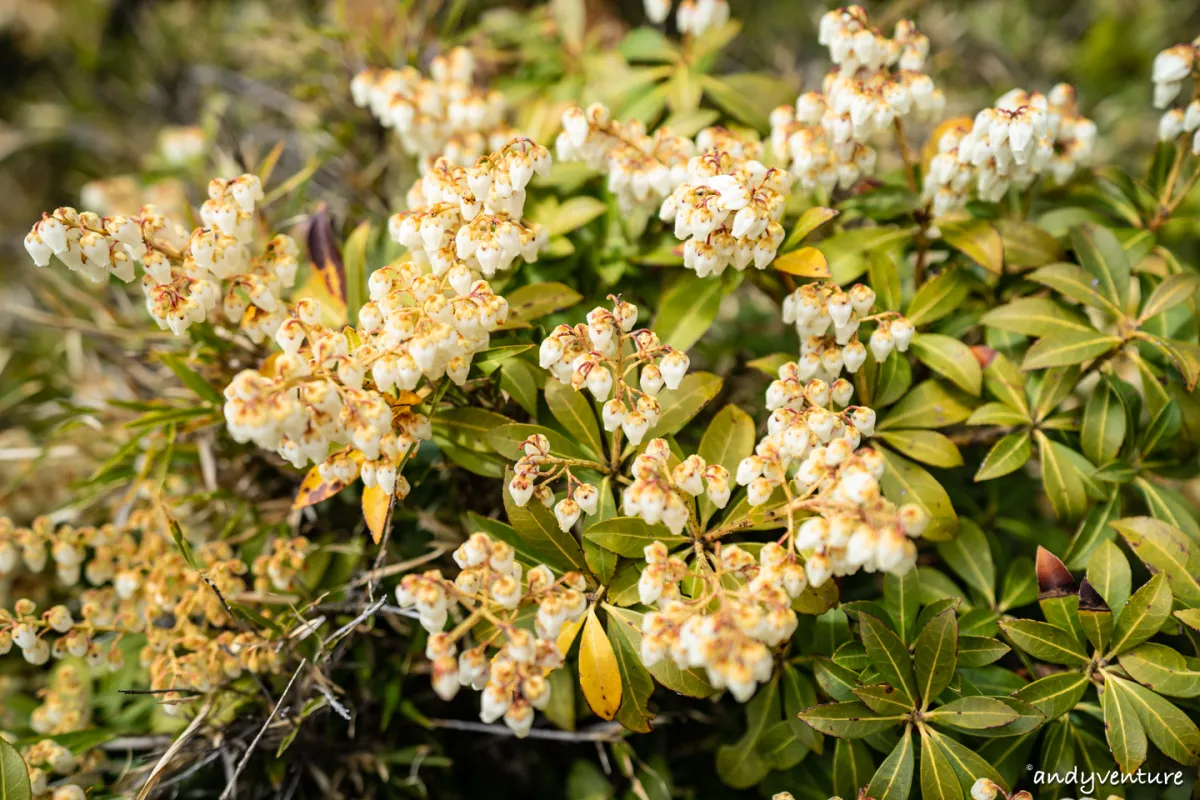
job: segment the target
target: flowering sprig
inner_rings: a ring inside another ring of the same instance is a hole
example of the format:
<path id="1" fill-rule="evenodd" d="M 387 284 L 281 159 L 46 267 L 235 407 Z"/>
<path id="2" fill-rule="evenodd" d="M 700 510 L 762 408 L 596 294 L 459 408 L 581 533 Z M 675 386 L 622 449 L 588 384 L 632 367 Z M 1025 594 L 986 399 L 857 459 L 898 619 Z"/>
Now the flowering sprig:
<path id="1" fill-rule="evenodd" d="M 696 149 L 692 139 L 672 134 L 667 127 L 660 127 L 652 134 L 647 133 L 645 124 L 638 120 L 624 122 L 611 119 L 609 109 L 601 104 L 594 104 L 585 109 L 573 107 L 564 112 L 562 120 L 563 130 L 556 139 L 556 152 L 560 161 L 583 161 L 596 170 L 608 174 L 608 190 L 615 195 L 622 210 L 628 213 L 637 209 L 656 210 L 664 198 L 687 179 L 687 166 Z"/>
<path id="2" fill-rule="evenodd" d="M 48 264 L 52 255 L 96 283 L 111 275 L 127 283 L 135 278 L 134 264 L 142 264 L 142 285 L 148 311 L 160 327 L 181 336 L 191 325 L 223 314 L 226 323 L 240 327 L 256 343 L 273 336 L 284 315 L 284 293 L 294 285 L 297 269 L 297 249 L 291 238 L 281 235 L 270 240 L 257 257 L 251 257 L 256 204 L 264 198 L 259 177 L 247 174 L 231 180 L 214 179 L 208 186 L 208 199 L 199 210 L 204 226 L 188 232 L 147 205 L 137 216 L 102 216 L 65 207 L 44 215 L 25 238 L 25 247 L 38 267 Z"/>
<path id="3" fill-rule="evenodd" d="M 503 121 L 507 110 L 502 94 L 495 90 L 474 86 L 475 58 L 469 49 L 459 47 L 432 59 L 428 77 L 410 65 L 399 69 L 366 69 L 355 75 L 350 84 L 351 94 L 356 105 L 369 108 L 382 125 L 393 129 L 406 153 L 419 157 L 422 171 L 429 170 L 440 155 L 457 164 L 466 165 L 512 138 L 516 132 Z"/>
<path id="4" fill-rule="evenodd" d="M 537 565 L 524 574 L 511 546 L 478 531 L 454 552 L 454 560 L 461 570 L 452 582 L 438 570 L 405 576 L 396 589 L 397 602 L 404 607 L 416 607 L 421 624 L 429 633 L 425 654 L 432 663 L 434 690 L 445 700 L 453 699 L 462 685 L 482 692 L 481 719 L 490 724 L 501 717 L 518 738 L 529 734 L 535 709 L 544 709 L 551 698 L 547 675 L 564 662 L 556 641 L 565 624 L 579 620 L 588 608 L 583 575 L 569 572 L 557 579 L 546 565 Z M 520 607 L 537 605 L 533 632 L 516 623 Z M 463 618 L 449 631 L 444 630 L 452 608 L 460 608 Z M 460 644 L 474 631 L 475 643 L 459 652 Z M 489 649 L 497 650 L 489 659 Z"/>
<path id="5" fill-rule="evenodd" d="M 825 76 L 821 91 L 811 91 L 800 95 L 794 106 L 781 106 L 771 114 L 771 142 L 776 153 L 790 161 L 791 172 L 808 191 L 820 186 L 827 193 L 838 187 L 847 189 L 860 178 L 873 174 L 878 158 L 871 139 L 893 129 L 902 137 L 902 121 L 910 117 L 937 119 L 944 108 L 945 98 L 923 70 L 929 47 L 928 39 L 908 19 L 898 22 L 890 39 L 871 26 L 865 11 L 857 5 L 828 11 L 821 19 L 818 42 L 828 48 L 835 68 Z"/>
<path id="6" fill-rule="evenodd" d="M 676 13 L 676 24 L 681 35 L 699 37 L 709 30 L 721 27 L 729 22 L 730 10 L 727 0 L 681 0 Z M 652 24 L 659 25 L 664 24 L 671 11 L 672 0 L 644 0 L 644 6 L 647 17 Z"/>
<path id="7" fill-rule="evenodd" d="M 534 175 L 547 175 L 551 165 L 549 151 L 526 138 L 514 138 L 489 156 L 482 156 L 470 167 L 457 166 L 446 158 L 440 158 L 425 176 L 418 180 L 409 191 L 408 210 L 394 215 L 388 223 L 392 239 L 408 248 L 415 263 L 429 267 L 437 277 L 461 264 L 490 278 L 498 271 L 507 270 L 518 257 L 530 263 L 537 260 L 539 250 L 547 240 L 540 224 L 522 220 L 527 186 Z"/>
<path id="8" fill-rule="evenodd" d="M 611 433 L 620 428 L 633 445 L 640 444 L 647 431 L 656 424 L 661 409 L 656 397 L 663 387 L 673 391 L 678 387 L 691 363 L 686 354 L 660 342 L 656 333 L 646 329 L 633 330 L 639 316 L 637 306 L 610 295 L 614 305 L 612 312 L 600 306 L 588 313 L 586 325 L 560 325 L 541 343 L 538 362 L 560 381 L 578 391 L 586 387 L 597 401 L 603 402 L 602 417 L 604 429 Z M 631 377 L 641 368 L 637 388 L 632 384 Z"/>
<path id="9" fill-rule="evenodd" d="M 979 112 L 972 123 L 951 123 L 949 127 L 940 129 L 936 145 L 939 152 L 931 160 L 923 189 L 923 198 L 930 203 L 935 217 L 962 208 L 973 193 L 986 202 L 998 202 L 1012 186 L 1025 190 L 1048 171 L 1059 184 L 1067 181 L 1079 167 L 1091 162 L 1097 126 L 1078 113 L 1074 87 L 1059 83 L 1046 95 L 1014 89 L 997 100 L 996 106 Z"/>
<path id="10" fill-rule="evenodd" d="M 695 520 L 691 516 L 690 499 L 704 494 L 717 509 L 724 509 L 731 495 L 730 476 L 728 470 L 719 464 L 708 465 L 698 454 L 690 455 L 671 467 L 672 453 L 666 439 L 655 439 L 649 442 L 644 452 L 635 458 L 631 467 L 632 483 L 623 491 L 622 508 L 625 515 L 639 517 L 650 526 L 660 522 L 677 536 L 688 526 L 690 518 L 695 528 Z"/>

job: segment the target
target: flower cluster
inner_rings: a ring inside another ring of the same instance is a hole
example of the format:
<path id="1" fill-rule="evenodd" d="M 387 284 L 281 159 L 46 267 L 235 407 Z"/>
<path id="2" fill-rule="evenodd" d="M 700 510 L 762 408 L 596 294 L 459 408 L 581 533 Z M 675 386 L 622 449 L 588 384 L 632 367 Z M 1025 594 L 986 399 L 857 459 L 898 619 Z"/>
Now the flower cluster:
<path id="1" fill-rule="evenodd" d="M 549 151 L 528 139 L 514 138 L 491 155 L 481 157 L 470 167 L 458 166 L 446 158 L 439 158 L 429 172 L 409 189 L 408 210 L 394 215 L 388 223 L 393 240 L 407 247 L 415 263 L 428 267 L 439 277 L 460 265 L 490 278 L 498 271 L 507 270 L 518 257 L 534 263 L 546 238 L 540 225 L 522 220 L 527 185 L 535 174 L 547 175 L 551 165 Z"/>
<path id="2" fill-rule="evenodd" d="M 813 282 L 798 288 L 784 299 L 782 310 L 783 321 L 787 324 L 794 324 L 801 341 L 801 359 L 788 366 L 788 380 L 807 381 L 814 378 L 831 384 L 832 397 L 843 406 L 847 404 L 852 390 L 849 383 L 840 377 L 843 370 L 854 375 L 865 362 L 868 351 L 858 337 L 860 324 L 873 321 L 876 325 L 868 341 L 876 361 L 882 363 L 894 348 L 906 352 L 915 332 L 913 324 L 894 311 L 872 315 L 876 297 L 873 290 L 862 284 L 857 284 L 845 291 L 835 283 Z M 778 380 L 768 393 L 768 405 L 772 407 L 771 391 L 780 391 L 783 385 Z"/>
<path id="3" fill-rule="evenodd" d="M 754 454 L 743 459 L 736 470 L 736 483 L 747 487 L 747 502 L 753 506 L 764 505 L 780 490 L 785 500 L 771 513 L 786 518 L 787 530 L 784 537 L 791 551 L 808 553 L 805 563 L 809 584 L 819 587 L 832 576 L 865 570 L 904 573 L 915 564 L 916 548 L 910 538 L 920 536 L 928 525 L 928 516 L 921 507 L 912 503 L 899 508 L 883 497 L 879 482 L 887 465 L 879 451 L 861 445 L 863 438 L 874 435 L 876 412 L 864 406 L 846 406 L 853 394 L 847 382 L 840 387 L 816 378 L 803 382 L 797 363 L 785 364 L 767 391 L 767 405 L 772 410 L 766 435 L 758 444 Z M 811 515 L 796 528 L 797 512 Z"/>
<path id="4" fill-rule="evenodd" d="M 395 590 L 398 604 L 416 608 L 421 624 L 429 634 L 425 653 L 432 663 L 432 687 L 445 701 L 453 698 L 462 685 L 482 692 L 481 719 L 488 724 L 501 718 L 519 738 L 529 734 L 535 709 L 544 709 L 551 696 L 547 675 L 563 663 L 556 641 L 565 624 L 579 620 L 588 609 L 583 576 L 570 572 L 557 579 L 546 565 L 535 566 L 523 575 L 511 546 L 478 531 L 454 552 L 454 560 L 461 570 L 452 582 L 437 570 L 405 576 Z M 537 605 L 533 632 L 517 625 L 518 608 Z M 453 606 L 460 606 L 466 616 L 450 631 L 443 631 Z M 459 651 L 459 644 L 472 629 L 478 642 Z M 489 658 L 488 647 L 498 650 Z"/>
<path id="5" fill-rule="evenodd" d="M 538 362 L 562 383 L 571 385 L 577 391 L 586 387 L 598 401 L 604 402 L 602 409 L 603 426 L 608 433 L 621 429 L 634 445 L 640 444 L 647 431 L 657 423 L 661 408 L 656 398 L 662 388 L 677 389 L 691 364 L 686 354 L 660 342 L 656 334 L 646 329 L 633 330 L 639 310 L 632 304 L 610 295 L 614 304 L 613 311 L 598 306 L 587 315 L 587 323 L 574 326 L 560 325 L 541 343 Z M 626 376 L 640 368 L 639 389 L 629 383 Z"/>
<path id="6" fill-rule="evenodd" d="M 237 628 L 221 599 L 245 592 L 247 567 L 224 541 L 203 543 L 194 548 L 195 562 L 204 564 L 204 581 L 178 549 L 159 511 L 135 509 L 125 524 L 94 527 L 53 526 L 43 517 L 28 528 L 17 528 L 6 518 L 0 518 L 0 556 L 5 574 L 18 568 L 12 555 L 20 547 L 20 562 L 34 574 L 45 569 L 49 549 L 67 585 L 78 583 L 81 570 L 90 587 L 78 592 L 78 606 L 54 605 L 39 613 L 36 602 L 28 598 L 18 599 L 11 611 L 0 609 L 0 655 L 16 646 L 28 662 L 35 665 L 69 657 L 80 658 L 93 668 L 119 669 L 124 663 L 121 639 L 139 633 L 147 638 L 139 659 L 150 675 L 150 685 L 169 712 L 182 697 L 178 689 L 200 694 L 215 691 L 245 672 L 274 673 L 282 657 L 269 635 Z M 77 727 L 83 713 L 68 701 L 50 696 L 31 721 L 36 730 L 48 734 Z M 295 539 L 285 549 L 308 552 L 308 543 Z"/>
<path id="7" fill-rule="evenodd" d="M 559 457 L 551 454 L 549 441 L 543 434 L 534 434 L 521 444 L 524 454 L 513 466 L 514 476 L 508 486 L 511 497 L 518 507 L 524 507 L 533 496 L 549 508 L 553 502 L 554 495 L 550 484 L 561 476 L 567 479 L 567 495 L 552 507 L 561 530 L 569 531 L 581 514 L 594 515 L 598 510 L 600 497 L 599 491 L 594 485 L 581 481 L 571 473 L 572 460 Z"/>
<path id="8" fill-rule="evenodd" d="M 406 153 L 420 158 L 423 170 L 429 168 L 438 156 L 444 156 L 457 164 L 468 164 L 511 138 L 515 133 L 504 121 L 506 108 L 502 95 L 497 91 L 473 86 L 475 67 L 474 56 L 467 48 L 458 47 L 432 60 L 428 78 L 411 66 L 395 69 L 367 69 L 355 75 L 350 86 L 352 98 L 357 106 L 369 108 L 382 125 L 393 129 Z"/>
<path id="9" fill-rule="evenodd" d="M 51 780 L 86 772 L 99 767 L 103 760 L 103 754 L 98 751 L 92 751 L 81 757 L 77 757 L 64 745 L 52 739 L 42 739 L 22 749 L 22 756 L 28 768 L 30 786 L 33 796 L 47 800 L 85 800 L 87 795 L 82 787 L 73 783 L 59 783 L 51 788 Z"/>
<path id="10" fill-rule="evenodd" d="M 1200 36 L 1190 43 L 1181 43 L 1158 53 L 1153 64 L 1154 104 L 1156 108 L 1167 108 L 1179 94 L 1186 80 L 1200 73 Z M 1191 149 L 1194 155 L 1200 155 L 1200 81 L 1187 107 L 1169 108 L 1160 119 L 1158 133 L 1159 141 L 1170 142 L 1185 134 L 1192 136 Z"/>
<path id="11" fill-rule="evenodd" d="M 1067 181 L 1080 166 L 1090 162 L 1097 130 L 1095 124 L 1078 113 L 1075 89 L 1067 84 L 1058 84 L 1046 95 L 1014 89 L 997 100 L 996 106 L 979 112 L 971 124 L 953 123 L 938 133 L 937 154 L 931 160 L 923 189 L 924 201 L 931 203 L 934 217 L 962 207 L 974 192 L 980 199 L 989 202 L 998 202 L 1012 185 L 1024 190 L 1047 170 L 1059 183 Z"/>
<path id="12" fill-rule="evenodd" d="M 906 19 L 897 24 L 891 39 L 871 27 L 865 11 L 859 5 L 829 11 L 820 19 L 819 42 L 828 47 L 835 68 L 824 77 L 821 91 L 802 93 L 793 106 L 781 106 L 771 114 L 772 144 L 777 154 L 790 160 L 791 170 L 806 190 L 821 186 L 827 192 L 852 186 L 860 177 L 874 173 L 877 155 L 870 141 L 878 134 L 889 131 L 910 115 L 936 120 L 944 109 L 944 97 L 923 70 L 929 47 L 929 41 Z"/>
<path id="13" fill-rule="evenodd" d="M 645 547 L 646 565 L 638 581 L 640 602 L 658 607 L 643 617 L 640 656 L 648 668 L 666 658 L 683 669 L 704 668 L 710 683 L 718 689 L 727 689 L 740 703 L 748 701 L 759 684 L 768 680 L 774 667 L 771 649 L 788 640 L 799 622 L 790 603 L 806 589 L 806 576 L 793 555 L 774 542 L 763 547 L 757 561 L 749 552 L 735 545 L 718 547 L 715 555 L 698 554 L 700 570 L 689 571 L 682 558 L 670 555 L 661 541 Z M 697 578 L 700 587 L 694 597 L 685 596 L 680 584 L 685 577 Z"/>
<path id="14" fill-rule="evenodd" d="M 702 133 L 698 139 L 700 154 L 689 160 L 686 179 L 663 201 L 659 215 L 663 221 L 674 223 L 675 237 L 684 240 L 684 265 L 701 277 L 720 275 L 729 265 L 741 272 L 752 264 L 762 270 L 773 260 L 785 237 L 781 221 L 792 182 L 791 175 L 783 170 L 767 167 L 753 157 L 758 154 L 759 144 L 745 142 L 726 131 L 711 129 Z"/>
<path id="15" fill-rule="evenodd" d="M 563 161 L 585 161 L 594 169 L 608 174 L 608 190 L 615 195 L 622 210 L 628 213 L 636 209 L 657 209 L 664 198 L 688 178 L 687 166 L 696 149 L 694 142 L 690 139 L 672 134 L 667 128 L 661 127 L 649 135 L 643 122 L 636 120 L 625 122 L 611 120 L 609 110 L 601 104 L 593 104 L 586 109 L 571 107 L 562 115 L 563 131 L 556 139 L 557 157 Z"/>
<path id="16" fill-rule="evenodd" d="M 682 0 L 676 13 L 676 23 L 680 33 L 699 37 L 709 30 L 723 26 L 729 21 L 730 11 L 727 0 Z M 669 16 L 672 4 L 671 0 L 644 0 L 644 8 L 649 21 L 657 25 L 663 24 Z"/>
<path id="17" fill-rule="evenodd" d="M 297 269 L 297 249 L 291 238 L 280 235 L 268 242 L 259 256 L 250 257 L 256 204 L 264 198 L 260 180 L 248 173 L 232 180 L 215 179 L 208 186 L 208 198 L 199 211 L 204 225 L 190 233 L 147 205 L 134 217 L 119 215 L 105 217 L 64 207 L 44 216 L 25 238 L 25 247 L 38 267 L 48 264 L 52 255 L 96 283 L 111 275 L 127 283 L 135 278 L 134 263 L 142 263 L 142 285 L 148 310 L 160 327 L 180 335 L 193 324 L 215 317 L 218 306 L 229 324 L 238 325 L 256 342 L 272 336 L 284 316 L 283 292 L 294 285 Z"/>
<path id="18" fill-rule="evenodd" d="M 623 513 L 628 516 L 639 516 L 650 526 L 661 522 L 675 535 L 681 534 L 689 521 L 688 498 L 705 494 L 717 508 L 724 508 L 728 502 L 731 491 L 729 471 L 719 464 L 708 465 L 699 455 L 691 455 L 671 467 L 672 454 L 666 439 L 654 439 L 649 442 L 644 452 L 635 458 L 631 470 L 633 480 L 623 493 Z"/>

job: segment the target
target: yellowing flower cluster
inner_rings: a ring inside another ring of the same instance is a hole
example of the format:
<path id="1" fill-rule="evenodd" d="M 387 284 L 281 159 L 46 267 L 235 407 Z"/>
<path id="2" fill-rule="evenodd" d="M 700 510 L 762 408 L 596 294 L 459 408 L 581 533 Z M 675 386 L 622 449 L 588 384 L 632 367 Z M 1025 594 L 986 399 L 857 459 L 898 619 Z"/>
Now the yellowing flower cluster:
<path id="1" fill-rule="evenodd" d="M 873 174 L 878 156 L 871 143 L 875 136 L 889 131 L 910 116 L 936 120 L 944 110 L 944 96 L 923 71 L 930 42 L 907 19 L 897 23 L 892 39 L 871 26 L 866 13 L 859 5 L 828 11 L 821 19 L 818 42 L 828 48 L 835 68 L 825 76 L 821 90 L 801 94 L 794 106 L 781 106 L 771 114 L 771 142 L 776 153 L 790 160 L 792 172 L 806 190 L 820 186 L 827 193 L 838 187 L 847 189 L 862 177 Z"/>
<path id="2" fill-rule="evenodd" d="M 453 698 L 462 685 L 482 692 L 481 719 L 489 724 L 501 718 L 518 737 L 526 737 L 532 726 L 534 709 L 544 709 L 551 698 L 547 675 L 563 663 L 555 641 L 566 623 L 579 620 L 587 609 L 586 584 L 579 573 L 568 573 L 557 579 L 546 565 L 538 565 L 524 573 L 511 546 L 478 531 L 454 552 L 454 560 L 461 570 L 453 581 L 445 579 L 439 570 L 405 576 L 395 590 L 397 602 L 404 607 L 416 607 L 421 625 L 430 633 L 425 651 L 432 664 L 434 690 L 445 700 Z M 517 625 L 519 607 L 537 605 L 533 632 Z M 465 616 L 451 631 L 443 631 L 452 606 L 460 606 Z M 458 652 L 468 632 L 472 632 L 476 642 Z M 497 650 L 489 659 L 489 648 Z"/>
<path id="3" fill-rule="evenodd" d="M 611 120 L 609 109 L 601 104 L 594 104 L 585 109 L 573 107 L 564 112 L 562 120 L 563 128 L 556 141 L 557 157 L 563 161 L 584 161 L 592 168 L 608 175 L 608 190 L 616 197 L 622 210 L 628 213 L 638 209 L 654 210 L 678 186 L 686 181 L 688 176 L 687 166 L 697 147 L 691 139 L 673 134 L 665 126 L 648 135 L 644 123 L 637 120 L 624 122 Z"/>
<path id="4" fill-rule="evenodd" d="M 444 156 L 454 163 L 465 165 L 509 140 L 515 133 L 504 121 L 506 108 L 503 97 L 498 91 L 474 86 L 475 58 L 468 49 L 460 47 L 432 59 L 428 78 L 414 67 L 406 66 L 399 69 L 365 69 L 354 76 L 350 86 L 352 98 L 357 106 L 369 108 L 382 125 L 394 130 L 406 153 L 420 158 L 423 170 L 430 168 L 437 156 Z"/>
<path id="5" fill-rule="evenodd" d="M 740 703 L 751 699 L 758 684 L 768 681 L 773 669 L 772 649 L 790 638 L 798 623 L 790 602 L 806 589 L 806 579 L 793 554 L 773 542 L 763 547 L 758 560 L 737 545 L 719 547 L 711 560 L 708 553 L 698 555 L 700 571 L 689 571 L 681 558 L 670 555 L 661 541 L 645 547 L 646 565 L 637 585 L 642 603 L 658 607 L 642 618 L 640 655 L 645 665 L 652 666 L 665 658 L 683 669 L 704 669 L 710 684 L 719 689 L 727 689 Z M 680 584 L 685 577 L 699 577 L 700 588 L 694 597 L 685 596 Z"/>
<path id="6" fill-rule="evenodd" d="M 246 592 L 248 572 L 272 581 L 278 574 L 277 554 L 284 552 L 291 569 L 312 550 L 305 539 L 290 540 L 251 571 L 226 542 L 203 543 L 194 548 L 194 557 L 204 568 L 204 580 L 188 562 L 165 529 L 166 522 L 160 512 L 136 508 L 125 524 L 94 527 L 54 526 L 43 517 L 28 528 L 17 528 L 6 518 L 0 518 L 0 554 L 21 550 L 20 563 L 36 574 L 46 567 L 45 550 L 51 550 L 62 578 L 67 563 L 67 585 L 78 583 L 80 567 L 89 587 L 77 592 L 77 605 L 55 605 L 39 612 L 35 601 L 19 598 L 11 611 L 0 609 L 0 656 L 16 646 L 31 665 L 71 657 L 84 659 L 89 666 L 117 669 L 125 664 L 120 642 L 128 635 L 143 634 L 147 641 L 140 654 L 141 665 L 149 671 L 150 685 L 171 712 L 183 696 L 180 692 L 205 693 L 216 691 L 245 672 L 266 673 L 276 671 L 283 657 L 269 633 L 238 628 L 221 599 Z M 51 696 L 33 716 L 34 729 L 47 734 L 76 728 L 84 712 L 68 700 Z M 6 557 L 5 574 L 20 566 Z"/>
<path id="7" fill-rule="evenodd" d="M 239 326 L 257 343 L 273 335 L 284 315 L 283 292 L 294 284 L 297 270 L 297 248 L 290 238 L 280 235 L 268 242 L 259 256 L 251 256 L 255 207 L 264 197 L 258 176 L 247 174 L 231 180 L 214 179 L 208 186 L 208 199 L 199 210 L 204 226 L 190 232 L 146 205 L 137 216 L 107 216 L 62 207 L 43 217 L 25 238 L 25 247 L 38 266 L 45 266 L 53 256 L 96 283 L 111 275 L 127 283 L 135 278 L 134 264 L 139 262 L 143 267 L 142 286 L 148 310 L 160 327 L 181 336 L 191 325 L 217 316 L 218 305 L 228 323 Z"/>
<path id="8" fill-rule="evenodd" d="M 490 277 L 509 268 L 518 257 L 530 262 L 535 262 L 546 237 L 540 225 L 522 220 L 527 187 L 534 175 L 548 175 L 552 160 L 547 149 L 525 138 L 515 138 L 489 156 L 481 156 L 470 168 L 456 165 L 446 158 L 439 158 L 429 172 L 410 189 L 408 199 L 409 210 L 394 215 L 388 223 L 392 239 L 407 247 L 415 264 L 429 267 L 435 276 L 442 276 L 459 265 Z"/>
<path id="9" fill-rule="evenodd" d="M 785 234 L 781 221 L 793 179 L 788 172 L 773 167 L 769 168 L 756 159 L 760 148 L 757 142 L 747 142 L 721 129 L 709 129 L 698 136 L 698 150 L 702 153 L 689 160 L 686 181 L 678 186 L 662 203 L 659 216 L 664 222 L 673 222 L 675 237 L 684 241 L 684 266 L 695 271 L 699 277 L 718 276 L 730 265 L 740 272 L 751 265 L 762 270 L 773 260 Z"/>
<path id="10" fill-rule="evenodd" d="M 586 387 L 598 401 L 602 401 L 602 421 L 606 431 L 613 432 L 620 428 L 633 445 L 640 444 L 646 433 L 657 423 L 661 407 L 656 397 L 664 386 L 671 391 L 679 387 L 690 365 L 688 355 L 660 342 L 656 334 L 646 329 L 633 330 L 639 314 L 637 306 L 610 295 L 614 304 L 613 311 L 598 306 L 587 315 L 587 323 L 574 326 L 560 325 L 541 343 L 538 362 L 562 383 L 571 385 L 577 391 Z M 639 390 L 627 381 L 627 377 L 640 368 Z"/>
<path id="11" fill-rule="evenodd" d="M 1154 85 L 1154 104 L 1156 108 L 1167 108 L 1180 93 L 1184 84 L 1189 77 L 1195 78 L 1200 72 L 1200 36 L 1190 43 L 1181 43 L 1158 53 L 1153 64 L 1152 81 Z M 1159 140 L 1166 142 L 1172 141 L 1184 135 L 1192 136 L 1191 150 L 1194 155 L 1200 155 L 1200 83 L 1186 107 L 1169 108 L 1160 119 L 1158 131 Z"/>

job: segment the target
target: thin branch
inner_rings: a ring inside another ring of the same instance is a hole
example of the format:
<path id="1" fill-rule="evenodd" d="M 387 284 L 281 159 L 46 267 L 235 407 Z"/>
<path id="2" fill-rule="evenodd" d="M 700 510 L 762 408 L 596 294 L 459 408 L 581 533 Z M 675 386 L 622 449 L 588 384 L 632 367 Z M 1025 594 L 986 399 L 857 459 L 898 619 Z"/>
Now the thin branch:
<path id="1" fill-rule="evenodd" d="M 228 800 L 235 794 L 237 779 L 248 763 L 259 742 L 272 722 L 289 693 L 291 688 L 299 675 L 307 665 L 307 658 L 303 658 L 270 714 L 251 743 L 236 767 L 226 788 L 220 796 L 220 800 Z"/>
<path id="2" fill-rule="evenodd" d="M 611 742 L 621 740 L 623 728 L 619 722 L 607 722 L 576 732 L 542 729 L 531 729 L 528 738 L 565 742 Z M 443 719 L 431 719 L 430 725 L 437 728 L 475 732 L 508 737 L 514 736 L 513 731 L 504 725 L 483 723 L 463 720 Z"/>

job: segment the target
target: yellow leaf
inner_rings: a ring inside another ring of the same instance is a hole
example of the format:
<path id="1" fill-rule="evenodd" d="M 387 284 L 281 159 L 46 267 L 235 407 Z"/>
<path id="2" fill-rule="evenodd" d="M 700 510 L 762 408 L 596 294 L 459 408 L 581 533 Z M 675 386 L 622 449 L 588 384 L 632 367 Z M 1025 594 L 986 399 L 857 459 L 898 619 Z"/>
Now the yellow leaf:
<path id="1" fill-rule="evenodd" d="M 300 486 L 292 506 L 293 510 L 302 508 L 317 504 L 335 495 L 345 488 L 347 484 L 339 480 L 325 481 L 320 474 L 318 466 L 313 466 L 303 480 Z M 351 458 L 361 464 L 363 460 L 363 454 L 356 450 L 351 453 Z"/>
<path id="2" fill-rule="evenodd" d="M 380 544 L 395 497 L 395 495 L 386 493 L 377 486 L 364 487 L 362 494 L 362 509 L 365 521 L 376 545 Z"/>
<path id="3" fill-rule="evenodd" d="M 587 614 L 579 651 L 579 666 L 580 684 L 585 698 L 591 710 L 604 720 L 612 720 L 620 708 L 622 692 L 622 687 L 618 663 L 612 646 L 592 608 Z"/>
<path id="4" fill-rule="evenodd" d="M 805 247 L 779 257 L 774 262 L 774 267 L 779 271 L 792 275 L 809 278 L 831 278 L 831 272 L 825 255 L 815 247 Z"/>
<path id="5" fill-rule="evenodd" d="M 565 623 L 556 642 L 556 646 L 559 652 L 566 656 L 588 615 L 581 615 L 578 619 L 573 621 L 569 620 Z"/>

